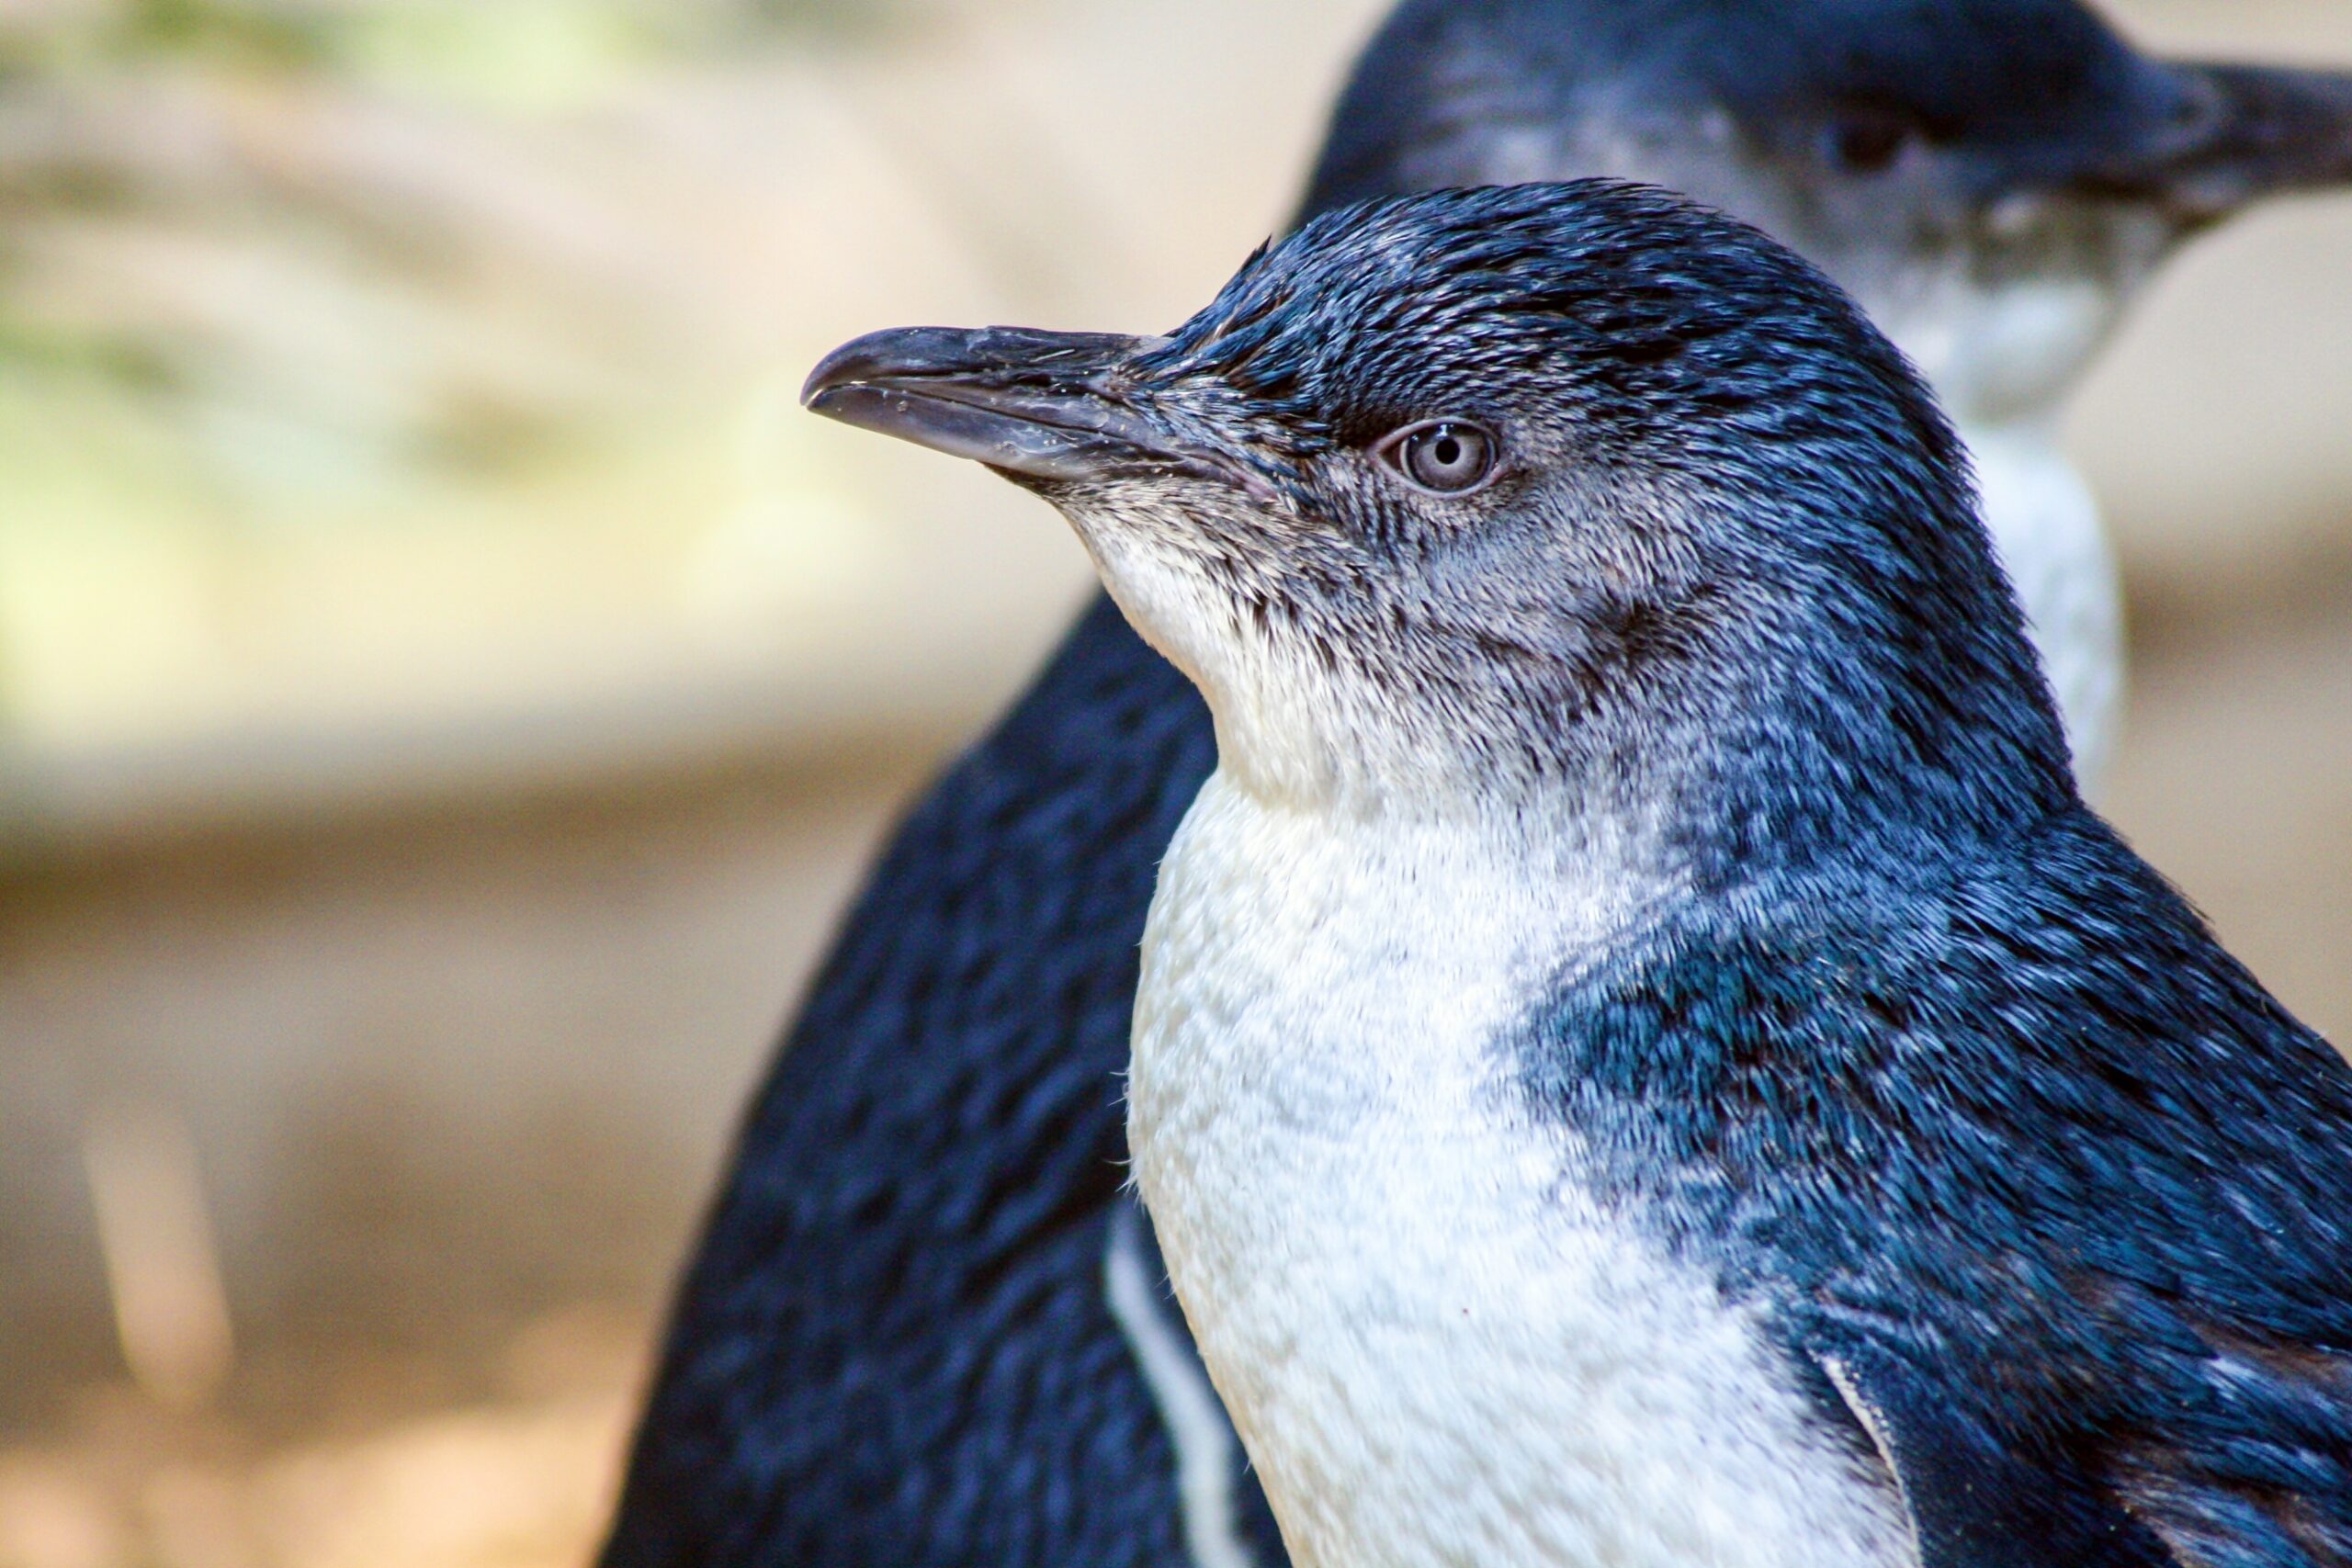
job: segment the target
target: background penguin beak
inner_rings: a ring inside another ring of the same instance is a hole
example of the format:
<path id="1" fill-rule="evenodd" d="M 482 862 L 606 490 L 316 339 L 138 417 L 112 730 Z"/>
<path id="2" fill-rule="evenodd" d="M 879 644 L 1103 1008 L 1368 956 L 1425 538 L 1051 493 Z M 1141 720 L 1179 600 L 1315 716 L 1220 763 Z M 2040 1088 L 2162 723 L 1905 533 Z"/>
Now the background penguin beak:
<path id="1" fill-rule="evenodd" d="M 2352 185 L 2352 73 L 2228 64 L 2187 64 L 2159 66 L 2162 87 L 2148 96 L 2143 131 L 2109 160 L 2094 162 L 2075 182 L 2087 193 L 2153 202 L 2189 225 L 2215 222 L 2264 197 Z"/>
<path id="2" fill-rule="evenodd" d="M 994 327 L 978 329 L 910 328 L 871 333 L 832 352 L 817 366 L 802 389 L 802 403 L 813 412 L 986 465 L 1017 479 L 1071 481 L 1196 468 L 1208 457 L 1128 400 L 1128 360 L 1150 340 L 1110 334 L 1068 333 Z"/>

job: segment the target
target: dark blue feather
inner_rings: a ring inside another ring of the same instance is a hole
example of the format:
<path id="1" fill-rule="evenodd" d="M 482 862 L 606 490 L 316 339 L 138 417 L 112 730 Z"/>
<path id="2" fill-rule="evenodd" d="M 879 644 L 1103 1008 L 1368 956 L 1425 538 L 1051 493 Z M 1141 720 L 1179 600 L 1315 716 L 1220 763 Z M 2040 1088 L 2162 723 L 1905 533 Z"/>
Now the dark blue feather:
<path id="1" fill-rule="evenodd" d="M 1917 1505 L 1962 1541 L 2034 1540 L 2041 1556 L 1957 1554 L 1943 1561 L 2301 1565 L 2352 1562 L 2352 1071 L 2231 959 L 2178 897 L 2089 814 L 2075 809 L 2011 835 L 1956 849 L 1930 828 L 1798 880 L 1760 885 L 1680 912 L 1564 987 L 1530 1033 L 1525 1063 L 1535 1100 L 1595 1142 L 1617 1201 L 1719 1274 L 1730 1294 L 1762 1304 L 1791 1360 L 1859 1365 L 1933 1463 L 1904 1476 Z"/>

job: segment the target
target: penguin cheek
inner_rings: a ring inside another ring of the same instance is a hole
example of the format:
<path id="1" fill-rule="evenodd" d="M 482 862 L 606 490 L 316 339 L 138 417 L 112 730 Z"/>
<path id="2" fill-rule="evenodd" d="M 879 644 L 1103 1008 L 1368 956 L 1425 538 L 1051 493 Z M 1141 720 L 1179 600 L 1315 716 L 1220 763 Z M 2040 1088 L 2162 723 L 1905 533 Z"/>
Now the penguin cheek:
<path id="1" fill-rule="evenodd" d="M 1064 508 L 1107 592 L 1139 636 L 1215 701 L 1231 685 L 1240 602 L 1246 597 L 1247 558 L 1221 538 L 1223 531 L 1178 503 L 1124 489 L 1107 495 L 1065 499 Z"/>

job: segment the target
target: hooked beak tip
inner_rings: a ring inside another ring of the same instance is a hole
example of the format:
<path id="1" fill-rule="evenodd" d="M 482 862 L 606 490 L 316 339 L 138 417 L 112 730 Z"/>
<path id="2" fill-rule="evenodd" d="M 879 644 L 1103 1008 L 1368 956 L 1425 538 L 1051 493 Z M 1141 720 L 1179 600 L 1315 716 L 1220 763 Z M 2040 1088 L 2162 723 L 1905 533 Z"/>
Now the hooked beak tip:
<path id="1" fill-rule="evenodd" d="M 981 463 L 1019 480 L 1072 482 L 1190 467 L 1202 456 L 1124 390 L 1120 373 L 1142 341 L 1124 336 L 992 329 L 909 328 L 868 333 L 825 355 L 801 387 L 801 404 L 811 412 Z"/>
<path id="2" fill-rule="evenodd" d="M 865 333 L 832 350 L 820 360 L 804 381 L 799 397 L 803 407 L 820 413 L 840 399 L 835 395 L 853 384 L 979 369 L 969 340 L 978 335 L 934 328 L 888 329 Z"/>

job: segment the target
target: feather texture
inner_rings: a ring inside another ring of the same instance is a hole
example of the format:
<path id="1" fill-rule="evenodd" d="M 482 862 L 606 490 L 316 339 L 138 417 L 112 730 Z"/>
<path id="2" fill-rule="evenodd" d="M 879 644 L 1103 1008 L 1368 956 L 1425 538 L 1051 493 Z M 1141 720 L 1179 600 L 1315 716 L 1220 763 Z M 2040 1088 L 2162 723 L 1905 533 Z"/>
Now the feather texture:
<path id="1" fill-rule="evenodd" d="M 1528 1038 L 1530 1091 L 1610 1151 L 1614 1191 L 1688 1250 L 1718 1260 L 1728 1292 L 1763 1305 L 1791 1357 L 1869 1370 L 1861 1383 L 1892 1416 L 1896 1464 L 1941 1568 L 2010 1561 L 2226 1568 L 2312 1568 L 2352 1562 L 2352 1070 L 2229 957 L 2179 897 L 2086 813 L 2065 813 L 2020 838 L 1956 859 L 1923 838 L 1902 854 L 1793 886 L 1752 889 L 1658 928 L 1563 988 Z M 2014 1560 L 1980 1550 L 1994 1537 L 2035 1542 L 2041 1555 Z"/>

